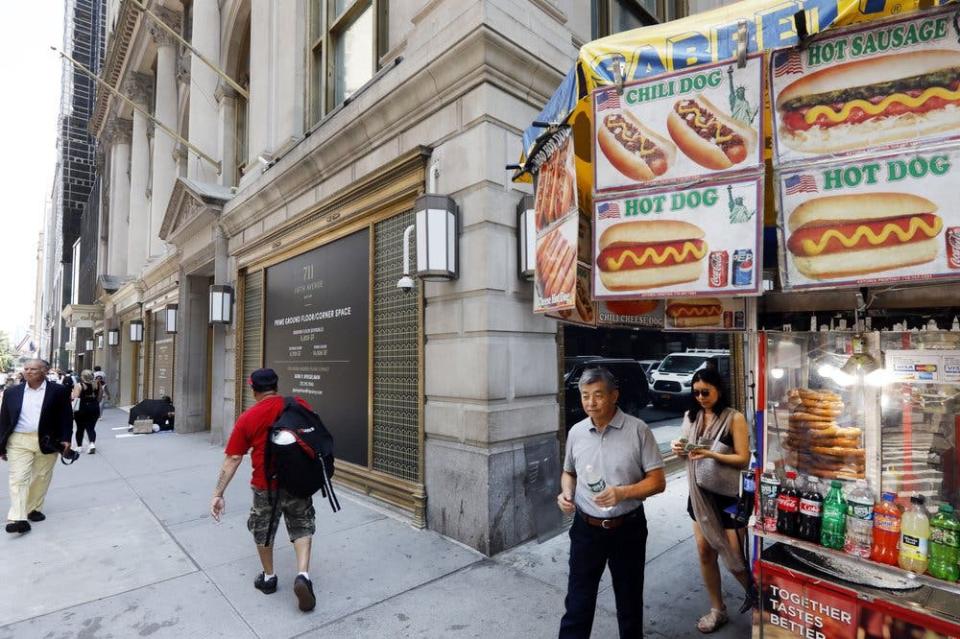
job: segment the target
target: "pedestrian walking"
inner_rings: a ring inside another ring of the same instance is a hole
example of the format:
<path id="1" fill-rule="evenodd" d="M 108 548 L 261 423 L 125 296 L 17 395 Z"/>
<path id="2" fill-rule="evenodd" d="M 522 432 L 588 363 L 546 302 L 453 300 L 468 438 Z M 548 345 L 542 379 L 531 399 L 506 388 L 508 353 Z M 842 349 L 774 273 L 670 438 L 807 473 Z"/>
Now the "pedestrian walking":
<path id="1" fill-rule="evenodd" d="M 96 450 L 96 424 L 101 415 L 100 402 L 102 398 L 101 386 L 91 370 L 83 370 L 80 375 L 80 381 L 75 386 L 71 396 L 73 400 L 79 400 L 79 405 L 73 416 L 76 426 L 76 442 L 78 451 L 82 451 L 83 442 L 85 432 L 89 442 L 87 450 L 88 454 L 94 454 Z"/>
<path id="2" fill-rule="evenodd" d="M 740 613 L 746 612 L 756 605 L 758 595 L 747 566 L 744 554 L 745 528 L 728 509 L 735 509 L 738 499 L 740 471 L 749 465 L 750 449 L 748 427 L 744 415 L 730 406 L 722 376 L 715 368 L 705 368 L 695 373 L 692 379 L 691 407 L 685 414 L 681 430 L 682 439 L 672 442 L 673 453 L 686 458 L 689 489 L 687 507 L 698 549 L 700 568 L 710 601 L 711 610 L 697 621 L 697 629 L 703 633 L 713 633 L 728 622 L 728 613 L 722 597 L 718 556 L 745 589 L 746 595 Z M 686 441 L 696 446 L 688 451 Z"/>
<path id="3" fill-rule="evenodd" d="M 277 392 L 279 380 L 273 369 L 254 370 L 249 380 L 256 403 L 238 417 L 225 451 L 225 456 L 211 502 L 211 515 L 219 522 L 225 510 L 224 493 L 246 453 L 251 450 L 253 502 L 248 519 L 247 526 L 254 538 L 262 567 L 262 571 L 255 580 L 254 587 L 266 594 L 277 592 L 278 578 L 274 572 L 273 555 L 273 540 L 282 513 L 290 540 L 294 546 L 298 568 L 293 587 L 301 611 L 314 610 L 316 600 L 309 572 L 312 537 L 315 531 L 315 510 L 311 498 L 296 497 L 268 482 L 265 467 L 265 454 L 269 430 L 284 410 L 284 398 Z M 268 492 L 276 488 L 277 507 L 273 509 Z M 312 411 L 308 403 L 297 396 L 296 401 L 305 408 Z"/>
<path id="4" fill-rule="evenodd" d="M 24 364 L 25 384 L 16 386 L 5 393 L 0 408 L 0 460 L 7 460 L 10 466 L 9 475 L 10 508 L 8 513 L 6 529 L 8 533 L 25 533 L 31 529 L 30 522 L 40 522 L 46 518 L 42 511 L 58 452 L 69 453 L 72 427 L 70 395 L 66 388 L 45 378 L 50 366 L 43 360 L 33 359 Z"/>
<path id="5" fill-rule="evenodd" d="M 566 514 L 576 513 L 569 533 L 570 547 L 568 589 L 559 634 L 560 639 L 589 639 L 594 618 L 598 588 L 605 566 L 610 567 L 615 597 L 620 639 L 643 638 L 643 593 L 647 526 L 642 500 L 664 491 L 666 484 L 661 453 L 649 427 L 641 420 L 625 413 L 617 407 L 618 393 L 616 378 L 604 367 L 586 368 L 579 381 L 581 402 L 587 417 L 572 427 L 568 435 L 558 506 Z"/>
<path id="6" fill-rule="evenodd" d="M 105 374 L 102 370 L 101 366 L 95 365 L 93 371 L 94 376 L 99 383 L 101 391 L 100 411 L 102 417 L 103 410 L 111 400 L 111 395 L 107 383 Z"/>

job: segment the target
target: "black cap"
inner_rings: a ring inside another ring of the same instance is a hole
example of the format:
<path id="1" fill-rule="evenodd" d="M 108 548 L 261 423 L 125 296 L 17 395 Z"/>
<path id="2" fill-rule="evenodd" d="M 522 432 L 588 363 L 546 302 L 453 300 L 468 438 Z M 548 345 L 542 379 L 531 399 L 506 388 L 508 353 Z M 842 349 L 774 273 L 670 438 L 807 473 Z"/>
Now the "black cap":
<path id="1" fill-rule="evenodd" d="M 279 380 L 277 375 L 273 369 L 269 368 L 261 368 L 252 372 L 249 379 L 249 385 L 256 391 L 276 388 Z"/>
<path id="2" fill-rule="evenodd" d="M 913 495 L 910 499 L 911 503 L 922 505 L 925 503 L 925 497 L 921 493 L 917 495 Z"/>

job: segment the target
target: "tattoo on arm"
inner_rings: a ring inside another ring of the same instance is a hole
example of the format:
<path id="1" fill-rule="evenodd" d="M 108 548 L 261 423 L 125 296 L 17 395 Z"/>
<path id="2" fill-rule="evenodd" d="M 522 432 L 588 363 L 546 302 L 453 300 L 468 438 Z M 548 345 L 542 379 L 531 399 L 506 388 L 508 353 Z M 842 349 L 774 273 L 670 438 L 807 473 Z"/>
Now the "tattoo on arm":
<path id="1" fill-rule="evenodd" d="M 222 496 L 230 480 L 230 478 L 224 468 L 221 468 L 219 472 L 217 483 L 215 490 L 215 496 Z"/>

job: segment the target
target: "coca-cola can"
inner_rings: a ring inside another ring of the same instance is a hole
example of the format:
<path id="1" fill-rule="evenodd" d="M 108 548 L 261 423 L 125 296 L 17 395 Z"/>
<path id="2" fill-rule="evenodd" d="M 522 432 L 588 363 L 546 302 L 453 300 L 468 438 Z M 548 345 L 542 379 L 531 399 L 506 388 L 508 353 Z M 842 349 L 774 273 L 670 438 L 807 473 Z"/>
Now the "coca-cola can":
<path id="1" fill-rule="evenodd" d="M 727 251 L 712 251 L 709 255 L 709 276 L 708 285 L 712 288 L 724 288 L 728 286 L 729 255 Z"/>
<path id="2" fill-rule="evenodd" d="M 724 328 L 733 328 L 733 311 L 723 311 L 723 324 Z"/>
<path id="3" fill-rule="evenodd" d="M 952 269 L 960 269 L 960 227 L 948 227 L 945 234 L 946 240 L 946 254 L 948 267 Z"/>

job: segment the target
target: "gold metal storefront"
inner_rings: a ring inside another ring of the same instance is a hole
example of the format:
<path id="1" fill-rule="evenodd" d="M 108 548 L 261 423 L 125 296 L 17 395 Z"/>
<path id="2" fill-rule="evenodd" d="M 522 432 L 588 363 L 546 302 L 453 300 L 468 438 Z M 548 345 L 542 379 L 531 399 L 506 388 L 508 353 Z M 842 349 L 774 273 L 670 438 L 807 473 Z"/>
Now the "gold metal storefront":
<path id="1" fill-rule="evenodd" d="M 402 240 L 404 228 L 413 222 L 414 199 L 423 193 L 428 150 L 422 148 L 406 154 L 375 173 L 355 183 L 236 252 L 238 267 L 236 342 L 236 414 L 252 405 L 252 397 L 244 381 L 264 360 L 264 278 L 265 269 L 360 231 L 369 231 L 369 321 L 367 329 L 368 364 L 367 459 L 364 465 L 337 460 L 337 481 L 408 512 L 414 525 L 425 526 L 423 395 L 423 292 L 419 283 L 412 294 L 397 290 L 396 283 L 402 273 Z"/>

